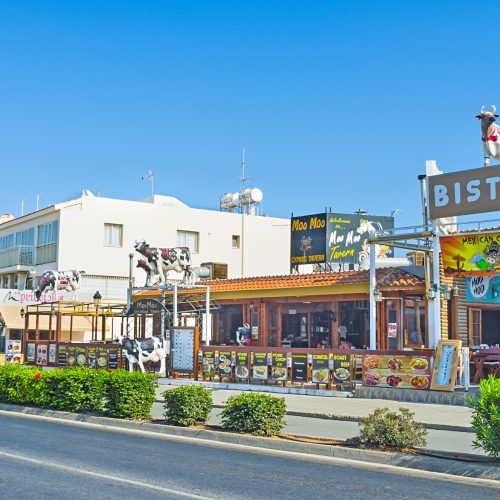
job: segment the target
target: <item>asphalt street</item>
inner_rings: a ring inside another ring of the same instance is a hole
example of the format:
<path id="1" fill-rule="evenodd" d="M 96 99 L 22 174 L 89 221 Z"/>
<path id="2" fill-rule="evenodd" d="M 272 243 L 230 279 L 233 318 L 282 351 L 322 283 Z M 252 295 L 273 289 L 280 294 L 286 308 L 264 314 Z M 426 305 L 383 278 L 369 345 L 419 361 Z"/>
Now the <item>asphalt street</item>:
<path id="1" fill-rule="evenodd" d="M 241 448 L 161 439 L 146 435 L 117 432 L 105 427 L 95 428 L 20 416 L 1 414 L 0 422 L 3 437 L 0 447 L 0 479 L 1 497 L 5 499 L 89 499 L 137 498 L 140 494 L 147 498 L 232 498 L 298 498 L 323 499 L 328 498 L 377 499 L 396 498 L 403 499 L 460 498 L 489 499 L 496 496 L 499 490 L 487 486 L 473 484 L 464 479 L 448 480 L 432 478 L 420 472 L 414 475 L 404 472 L 385 471 L 378 465 L 367 466 L 333 463 L 325 458 L 291 457 L 263 450 L 254 452 Z"/>

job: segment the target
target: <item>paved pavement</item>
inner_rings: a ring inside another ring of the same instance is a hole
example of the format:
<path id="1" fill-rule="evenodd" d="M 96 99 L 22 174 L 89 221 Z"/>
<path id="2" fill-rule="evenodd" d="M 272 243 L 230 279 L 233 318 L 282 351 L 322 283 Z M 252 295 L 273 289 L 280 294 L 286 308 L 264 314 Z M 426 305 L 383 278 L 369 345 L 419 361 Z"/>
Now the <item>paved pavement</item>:
<path id="1" fill-rule="evenodd" d="M 421 423 L 448 426 L 466 427 L 470 428 L 470 424 L 472 412 L 469 408 L 460 406 L 442 405 L 419 403 L 410 403 L 386 400 L 345 398 L 285 394 L 276 396 L 285 397 L 288 412 L 292 412 L 296 415 L 312 416 L 312 415 L 328 417 L 335 416 L 343 419 L 364 417 L 373 412 L 375 408 L 389 407 L 392 411 L 403 407 L 408 408 L 415 413 L 415 420 Z M 213 390 L 214 405 L 222 406 L 229 396 L 238 394 L 244 391 L 226 390 Z M 157 392 L 158 398 L 161 399 L 161 392 L 175 387 L 168 385 L 162 385 Z"/>
<path id="2" fill-rule="evenodd" d="M 0 416 L 0 425 L 3 435 L 9 437 L 0 442 L 0 488 L 4 499 L 80 499 L 177 498 L 306 498 L 315 499 L 333 498 L 372 499 L 398 498 L 403 499 L 439 499 L 473 498 L 477 500 L 493 498 L 498 489 L 480 484 L 469 478 L 450 478 L 420 471 L 393 469 L 375 464 L 352 464 L 344 460 L 321 457 L 300 456 L 259 450 L 250 451 L 241 447 L 210 443 L 179 442 L 172 439 L 116 431 L 103 427 L 96 429 L 66 422 L 54 422 L 12 414 Z"/>

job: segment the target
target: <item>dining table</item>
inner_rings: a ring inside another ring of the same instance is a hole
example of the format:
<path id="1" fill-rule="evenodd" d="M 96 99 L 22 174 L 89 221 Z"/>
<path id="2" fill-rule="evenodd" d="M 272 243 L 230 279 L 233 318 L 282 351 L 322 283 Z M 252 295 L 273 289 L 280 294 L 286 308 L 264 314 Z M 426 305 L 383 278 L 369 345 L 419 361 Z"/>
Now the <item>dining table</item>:
<path id="1" fill-rule="evenodd" d="M 485 349 L 475 352 L 472 356 L 472 361 L 474 362 L 475 372 L 473 380 L 473 383 L 478 383 L 482 379 L 487 378 L 490 373 L 494 373 L 496 375 L 500 370 L 500 349 Z"/>

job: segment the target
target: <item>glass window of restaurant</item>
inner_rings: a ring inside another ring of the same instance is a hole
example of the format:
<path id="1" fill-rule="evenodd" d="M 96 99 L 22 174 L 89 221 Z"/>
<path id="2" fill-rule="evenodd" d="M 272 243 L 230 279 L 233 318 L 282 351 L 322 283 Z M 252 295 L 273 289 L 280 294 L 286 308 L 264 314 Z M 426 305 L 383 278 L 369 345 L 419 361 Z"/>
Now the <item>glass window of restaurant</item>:
<path id="1" fill-rule="evenodd" d="M 500 309 L 494 306 L 489 306 L 485 307 L 469 307 L 469 345 L 472 347 L 477 347 L 483 345 L 494 346 L 500 344 Z"/>
<path id="2" fill-rule="evenodd" d="M 420 295 L 415 297 L 404 297 L 404 347 L 413 347 L 426 345 L 426 309 L 424 300 Z"/>
<path id="3" fill-rule="evenodd" d="M 319 303 L 311 305 L 303 304 L 291 304 L 287 309 L 283 308 L 281 319 L 281 347 L 324 348 L 331 346 L 332 332 L 332 312 L 330 303 Z M 269 346 L 275 346 L 270 338 Z"/>
<path id="4" fill-rule="evenodd" d="M 352 345 L 353 348 L 366 348 L 369 344 L 369 318 L 368 301 L 364 300 L 358 300 L 354 301 L 346 301 L 340 302 L 340 317 L 339 328 L 340 340 L 344 340 Z"/>
<path id="5" fill-rule="evenodd" d="M 220 310 L 214 314 L 215 327 L 214 330 L 214 344 L 219 345 L 236 345 L 236 334 L 237 328 L 243 326 L 243 305 L 239 304 L 235 305 L 222 305 Z"/>

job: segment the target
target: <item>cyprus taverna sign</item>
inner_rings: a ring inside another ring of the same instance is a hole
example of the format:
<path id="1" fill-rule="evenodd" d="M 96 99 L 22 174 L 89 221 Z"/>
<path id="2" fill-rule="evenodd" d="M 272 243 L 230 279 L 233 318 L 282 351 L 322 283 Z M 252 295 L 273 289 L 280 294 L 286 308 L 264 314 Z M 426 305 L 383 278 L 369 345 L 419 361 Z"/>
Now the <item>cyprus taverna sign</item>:
<path id="1" fill-rule="evenodd" d="M 432 176 L 429 177 L 429 183 L 430 215 L 431 219 L 435 219 L 463 215 L 496 211 L 500 210 L 500 164 L 492 167 L 486 167 Z"/>

